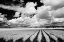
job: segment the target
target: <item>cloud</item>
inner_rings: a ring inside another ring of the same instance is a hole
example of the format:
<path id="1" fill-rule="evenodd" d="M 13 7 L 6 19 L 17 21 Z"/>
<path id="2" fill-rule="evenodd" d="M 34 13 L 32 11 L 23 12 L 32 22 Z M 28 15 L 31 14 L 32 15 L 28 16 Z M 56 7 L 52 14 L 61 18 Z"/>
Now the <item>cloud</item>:
<path id="1" fill-rule="evenodd" d="M 24 10 L 24 8 L 19 6 L 12 6 L 0 5 L 0 8 L 11 10 L 17 11 L 22 13 Z"/>
<path id="2" fill-rule="evenodd" d="M 55 17 L 56 18 L 64 18 L 64 7 L 62 8 L 60 8 L 52 12 L 51 15 Z"/>
<path id="3" fill-rule="evenodd" d="M 36 12 L 36 8 L 35 10 L 36 3 L 30 2 L 29 1 L 26 5 L 24 13 L 31 14 L 37 13 Z"/>
<path id="4" fill-rule="evenodd" d="M 64 18 L 55 18 L 54 17 L 53 22 L 63 22 L 64 20 Z"/>
<path id="5" fill-rule="evenodd" d="M 64 0 L 41 0 L 40 2 L 44 3 L 44 5 L 51 6 L 53 10 L 54 8 L 55 10 L 59 8 L 64 7 Z"/>
<path id="6" fill-rule="evenodd" d="M 36 17 L 42 19 L 50 19 L 49 12 L 48 12 L 50 9 L 50 7 L 44 6 L 40 7 L 37 9 L 37 12 Z"/>
<path id="7" fill-rule="evenodd" d="M 40 13 L 42 14 L 37 14 L 37 17 L 41 19 L 49 19 L 50 17 L 49 18 L 49 13 L 45 11 L 46 12 Z"/>
<path id="8" fill-rule="evenodd" d="M 14 16 L 15 17 L 19 17 L 20 16 L 20 12 L 16 12 Z"/>

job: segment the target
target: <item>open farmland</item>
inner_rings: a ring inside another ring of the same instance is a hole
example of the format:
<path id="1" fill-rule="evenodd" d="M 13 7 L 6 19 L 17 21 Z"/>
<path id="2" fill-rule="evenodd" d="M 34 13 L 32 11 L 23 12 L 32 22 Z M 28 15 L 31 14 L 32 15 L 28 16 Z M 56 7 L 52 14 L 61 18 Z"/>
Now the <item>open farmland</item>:
<path id="1" fill-rule="evenodd" d="M 64 30 L 62 29 L 52 29 L 54 28 L 50 29 L 51 28 L 47 29 L 43 28 L 44 29 L 40 28 L 35 28 L 37 29 L 33 28 L 16 28 L 18 29 L 15 28 L 13 29 L 0 29 L 0 41 L 3 42 L 33 42 L 37 41 L 38 42 L 43 42 L 41 41 L 46 42 L 64 42 Z"/>

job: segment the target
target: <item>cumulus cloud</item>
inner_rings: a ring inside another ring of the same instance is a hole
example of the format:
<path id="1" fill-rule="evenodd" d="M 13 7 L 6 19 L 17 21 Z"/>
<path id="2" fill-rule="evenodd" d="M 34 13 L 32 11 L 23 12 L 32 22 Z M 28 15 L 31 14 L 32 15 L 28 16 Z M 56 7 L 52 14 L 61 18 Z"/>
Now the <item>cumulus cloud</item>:
<path id="1" fill-rule="evenodd" d="M 51 17 L 52 19 L 51 15 L 52 16 L 56 18 L 60 18 L 64 17 L 64 8 L 62 2 L 64 1 L 60 0 L 43 0 L 43 2 L 45 5 L 37 8 L 37 11 L 35 8 L 36 4 L 32 2 L 29 2 L 27 3 L 25 8 L 21 7 L 15 7 L 17 8 L 13 7 L 13 8 L 9 6 L 10 7 L 4 7 L 4 8 L 8 9 L 6 8 L 10 9 L 9 8 L 12 10 L 14 10 L 19 11 L 17 12 L 16 11 L 15 17 L 18 17 L 20 13 L 17 13 L 19 12 L 23 13 L 22 14 L 22 16 L 16 19 L 9 20 L 9 22 L 22 24 L 22 23 L 27 25 L 31 25 L 29 26 L 32 27 L 43 25 L 51 22 Z M 30 16 L 32 14 L 33 14 L 36 13 L 32 18 L 26 16 Z M 52 10 L 51 12 L 51 9 L 56 9 L 54 11 Z M 25 13 L 26 15 L 25 17 L 24 15 Z M 60 21 L 58 20 L 56 19 L 56 21 Z M 38 20 L 39 18 L 39 22 Z M 57 1 L 58 1 L 58 2 L 57 3 Z M 62 9 L 62 7 L 63 7 L 63 8 Z"/>
<path id="2" fill-rule="evenodd" d="M 39 27 L 43 25 L 48 24 L 48 20 L 44 19 L 39 19 L 38 21 L 38 18 L 29 18 L 29 17 L 25 19 L 24 23 L 30 26 L 27 27 Z"/>
<path id="3" fill-rule="evenodd" d="M 15 17 L 19 17 L 20 13 L 21 12 L 16 12 L 14 16 Z"/>
<path id="4" fill-rule="evenodd" d="M 52 16 L 56 18 L 64 18 L 64 7 L 62 8 L 58 8 L 60 9 L 54 10 L 51 14 Z"/>
<path id="5" fill-rule="evenodd" d="M 49 12 L 51 15 L 52 21 L 59 22 L 60 22 L 64 21 L 64 0 L 41 0 L 42 4 L 43 2 L 45 6 L 50 6 L 51 7 Z M 42 15 L 41 14 L 41 16 L 42 16 Z"/>
<path id="6" fill-rule="evenodd" d="M 54 17 L 53 22 L 63 22 L 64 20 L 64 18 L 55 18 Z"/>
<path id="7" fill-rule="evenodd" d="M 5 17 L 4 14 L 3 16 L 1 12 L 0 15 L 0 21 L 5 21 Z"/>
<path id="8" fill-rule="evenodd" d="M 16 24 L 16 22 L 17 24 L 16 19 L 12 19 L 7 22 L 10 22 Z"/>
<path id="9" fill-rule="evenodd" d="M 33 14 L 36 14 L 36 8 L 35 10 L 36 3 L 30 2 L 29 2 L 25 5 L 27 6 L 23 9 L 25 10 L 23 11 L 21 16 L 24 17 L 28 16 L 26 17 L 32 17 Z"/>
<path id="10" fill-rule="evenodd" d="M 24 18 L 20 17 L 19 18 L 15 19 L 17 18 L 9 20 L 8 22 L 15 23 L 23 22 L 24 20 Z"/>
<path id="11" fill-rule="evenodd" d="M 36 8 L 35 10 L 36 3 L 30 2 L 29 1 L 26 5 L 24 13 L 31 14 L 37 13 L 36 12 Z"/>
<path id="12" fill-rule="evenodd" d="M 42 19 L 50 19 L 50 15 L 48 11 L 50 10 L 50 7 L 44 6 L 40 7 L 37 9 L 37 12 L 36 17 Z"/>
<path id="13" fill-rule="evenodd" d="M 41 0 L 40 2 L 44 3 L 44 5 L 51 6 L 53 10 L 54 9 L 57 9 L 63 7 L 64 7 L 64 0 Z"/>
<path id="14" fill-rule="evenodd" d="M 32 18 L 26 18 L 24 22 L 24 23 L 29 25 L 29 27 L 35 27 L 40 25 L 38 21 L 36 20 L 38 19 Z"/>

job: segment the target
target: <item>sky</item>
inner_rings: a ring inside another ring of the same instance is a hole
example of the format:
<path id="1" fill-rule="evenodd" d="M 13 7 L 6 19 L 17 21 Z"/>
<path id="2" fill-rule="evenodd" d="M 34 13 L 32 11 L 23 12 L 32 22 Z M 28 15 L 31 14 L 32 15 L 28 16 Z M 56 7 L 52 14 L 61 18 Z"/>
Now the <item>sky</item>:
<path id="1" fill-rule="evenodd" d="M 39 26 L 45 24 L 50 21 L 52 20 L 50 19 L 59 18 L 64 18 L 64 0 L 40 0 L 41 3 L 43 3 L 45 4 L 40 7 L 39 8 L 38 6 L 36 11 L 35 7 L 37 4 L 38 3 L 28 2 L 26 5 L 26 7 L 19 7 L 21 6 L 17 7 L 13 6 L 14 7 L 8 6 L 0 5 L 0 7 L 7 9 L 18 11 L 18 12 L 15 13 L 15 16 L 18 17 L 21 12 L 22 14 L 23 18 L 22 16 L 19 20 L 19 18 L 10 20 L 8 21 L 13 22 L 14 20 L 14 23 L 17 23 L 17 19 L 19 21 L 24 19 L 24 22 L 22 23 L 25 23 L 31 26 Z M 31 18 L 30 19 L 30 15 L 32 15 L 32 14 L 36 14 Z M 28 17 L 26 16 L 29 15 Z M 44 20 L 45 20 L 45 21 L 44 22 Z M 63 20 L 62 19 L 62 21 L 63 21 Z M 41 23 L 42 23 L 42 24 L 41 25 Z"/>
<path id="2" fill-rule="evenodd" d="M 51 15 L 57 18 L 61 18 L 64 17 L 64 11 L 63 13 L 64 9 L 64 0 L 41 0 L 40 2 L 45 4 L 46 6 L 50 6 L 51 7 L 51 11 L 54 11 L 50 14 L 53 14 Z"/>

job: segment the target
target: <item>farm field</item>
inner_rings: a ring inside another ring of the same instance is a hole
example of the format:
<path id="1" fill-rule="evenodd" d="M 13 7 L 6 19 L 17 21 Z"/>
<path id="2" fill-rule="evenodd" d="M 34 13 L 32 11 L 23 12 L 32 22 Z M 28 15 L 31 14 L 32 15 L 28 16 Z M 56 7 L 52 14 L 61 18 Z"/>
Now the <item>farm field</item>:
<path id="1" fill-rule="evenodd" d="M 44 41 L 45 42 L 64 42 L 64 29 L 56 29 L 58 28 L 55 29 L 51 28 L 53 29 L 49 28 L 42 28 L 44 29 L 40 28 L 35 28 L 37 29 L 33 28 L 16 28 L 10 29 L 6 29 L 2 28 L 4 29 L 0 29 L 0 41 L 2 41 L 6 42 L 4 41 L 9 42 L 36 42 L 34 41 L 40 42 Z"/>

